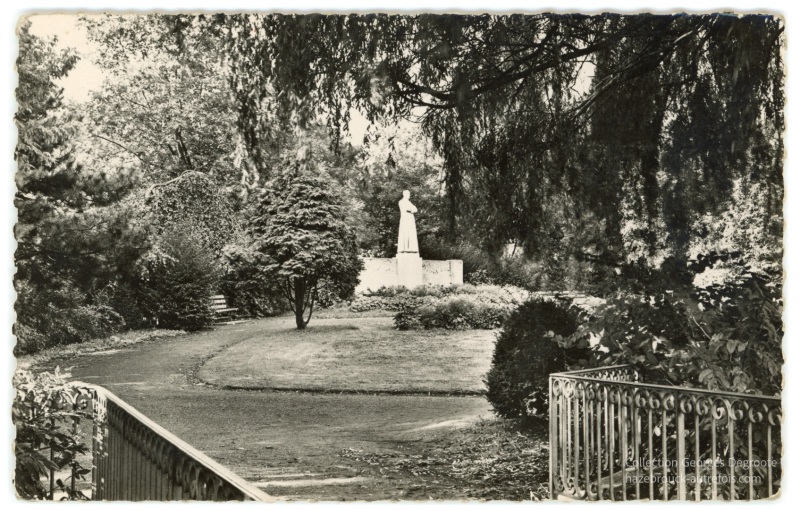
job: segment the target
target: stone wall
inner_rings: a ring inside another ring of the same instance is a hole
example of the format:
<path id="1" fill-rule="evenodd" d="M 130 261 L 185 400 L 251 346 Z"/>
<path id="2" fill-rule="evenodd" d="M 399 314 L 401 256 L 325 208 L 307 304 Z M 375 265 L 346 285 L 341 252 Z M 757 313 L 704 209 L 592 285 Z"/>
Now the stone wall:
<path id="1" fill-rule="evenodd" d="M 360 283 L 356 288 L 356 292 L 362 292 L 366 290 L 376 290 L 381 287 L 398 286 L 397 258 L 383 258 L 363 257 L 364 267 L 360 276 Z M 448 260 L 444 261 L 422 260 L 423 284 L 449 285 L 454 284 L 463 284 L 463 262 L 459 260 Z"/>
<path id="2" fill-rule="evenodd" d="M 453 284 L 463 284 L 463 262 L 460 260 L 447 260 L 443 261 L 435 260 L 423 260 L 422 264 L 423 272 L 423 280 L 424 284 L 444 285 L 445 286 Z"/>

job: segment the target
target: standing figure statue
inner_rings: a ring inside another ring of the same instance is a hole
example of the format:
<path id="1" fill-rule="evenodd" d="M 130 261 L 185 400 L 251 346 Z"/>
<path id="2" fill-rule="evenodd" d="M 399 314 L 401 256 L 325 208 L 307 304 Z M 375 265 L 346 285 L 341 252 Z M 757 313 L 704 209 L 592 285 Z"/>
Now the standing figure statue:
<path id="1" fill-rule="evenodd" d="M 416 229 L 415 216 L 417 209 L 410 201 L 410 192 L 407 190 L 403 190 L 403 197 L 398 203 L 400 211 L 400 218 L 397 253 L 419 253 Z"/>

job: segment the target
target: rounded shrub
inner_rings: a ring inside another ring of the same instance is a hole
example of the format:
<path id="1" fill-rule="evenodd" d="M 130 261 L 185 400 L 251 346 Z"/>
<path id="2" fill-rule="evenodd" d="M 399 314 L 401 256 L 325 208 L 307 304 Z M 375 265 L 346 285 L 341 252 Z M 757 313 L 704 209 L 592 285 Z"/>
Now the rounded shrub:
<path id="1" fill-rule="evenodd" d="M 566 352 L 558 343 L 558 337 L 566 337 L 576 332 L 578 325 L 578 313 L 574 310 L 552 301 L 530 300 L 520 306 L 510 314 L 498 336 L 490 369 L 486 377 L 487 397 L 495 413 L 506 418 L 517 418 L 529 416 L 545 416 L 548 408 L 548 384 L 549 374 L 566 370 Z"/>
<path id="2" fill-rule="evenodd" d="M 136 295 L 139 308 L 149 317 L 154 318 L 159 327 L 192 331 L 201 329 L 211 324 L 214 316 L 209 297 L 214 294 L 218 280 L 217 269 L 211 255 L 205 247 L 191 236 L 176 232 L 164 237 L 159 245 L 141 262 L 139 282 L 136 286 Z"/>
<path id="3" fill-rule="evenodd" d="M 220 289 L 225 296 L 229 305 L 238 308 L 240 313 L 254 317 L 261 317 L 273 315 L 289 310 L 285 297 L 279 286 L 279 282 L 265 274 L 262 269 L 267 262 L 263 254 L 243 243 L 234 243 L 224 247 L 221 260 L 221 276 Z"/>

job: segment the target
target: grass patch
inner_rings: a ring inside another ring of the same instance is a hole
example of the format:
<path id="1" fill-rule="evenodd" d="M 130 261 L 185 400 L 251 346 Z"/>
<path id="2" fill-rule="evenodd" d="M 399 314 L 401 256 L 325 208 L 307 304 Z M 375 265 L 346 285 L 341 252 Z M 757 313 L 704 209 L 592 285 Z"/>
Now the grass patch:
<path id="1" fill-rule="evenodd" d="M 28 370 L 41 367 L 51 368 L 57 361 L 79 355 L 118 349 L 124 349 L 143 342 L 184 335 L 185 331 L 160 329 L 151 329 L 149 330 L 132 330 L 113 335 L 109 337 L 95 339 L 79 343 L 53 346 L 36 353 L 17 357 L 17 368 Z"/>
<path id="2" fill-rule="evenodd" d="M 275 321 L 258 335 L 225 349 L 204 364 L 197 374 L 200 380 L 220 387 L 254 389 L 291 389 L 315 391 L 349 392 L 430 393 L 475 394 L 485 392 L 483 378 L 489 368 L 494 342 L 494 331 L 399 331 L 394 329 L 392 319 L 387 317 L 376 318 L 316 319 L 303 331 L 294 330 L 292 319 L 286 318 Z"/>

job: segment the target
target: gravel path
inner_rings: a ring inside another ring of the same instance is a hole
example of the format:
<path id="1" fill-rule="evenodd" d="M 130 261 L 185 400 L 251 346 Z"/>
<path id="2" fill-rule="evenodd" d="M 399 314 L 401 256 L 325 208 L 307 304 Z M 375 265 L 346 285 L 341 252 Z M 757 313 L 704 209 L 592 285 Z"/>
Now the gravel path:
<path id="1" fill-rule="evenodd" d="M 202 365 L 226 348 L 264 335 L 279 319 L 267 319 L 243 324 L 221 326 L 209 331 L 141 344 L 133 348 L 79 356 L 66 363 L 71 378 L 105 386 L 155 421 L 268 493 L 294 500 L 376 500 L 438 497 L 448 499 L 448 493 L 408 495 L 408 479 L 379 476 L 364 464 L 340 454 L 347 449 L 384 453 L 420 454 L 428 448 L 449 442 L 454 430 L 491 416 L 489 405 L 482 396 L 437 396 L 370 394 L 342 394 L 278 391 L 237 391 L 217 389 L 202 383 L 196 374 Z"/>

